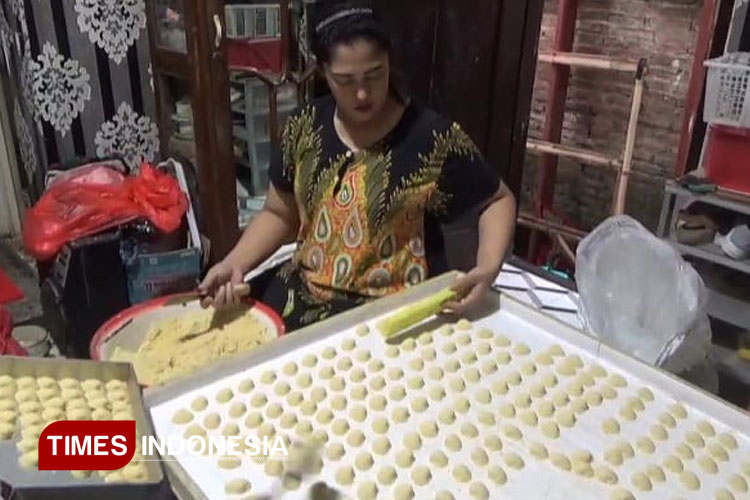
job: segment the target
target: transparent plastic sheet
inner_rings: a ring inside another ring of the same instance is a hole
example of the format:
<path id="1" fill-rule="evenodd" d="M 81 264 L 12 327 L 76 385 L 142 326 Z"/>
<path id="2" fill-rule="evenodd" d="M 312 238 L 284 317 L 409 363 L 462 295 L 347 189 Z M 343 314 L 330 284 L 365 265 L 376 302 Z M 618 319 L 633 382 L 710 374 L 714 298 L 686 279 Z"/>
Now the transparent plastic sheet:
<path id="1" fill-rule="evenodd" d="M 586 327 L 609 345 L 628 353 L 652 365 L 659 366 L 673 373 L 700 373 L 698 378 L 691 377 L 691 381 L 709 390 L 715 391 L 716 375 L 710 362 L 711 332 L 706 313 L 707 295 L 704 283 L 696 271 L 672 246 L 656 237 L 635 220 L 627 216 L 609 218 L 585 238 L 577 248 L 576 275 Z"/>

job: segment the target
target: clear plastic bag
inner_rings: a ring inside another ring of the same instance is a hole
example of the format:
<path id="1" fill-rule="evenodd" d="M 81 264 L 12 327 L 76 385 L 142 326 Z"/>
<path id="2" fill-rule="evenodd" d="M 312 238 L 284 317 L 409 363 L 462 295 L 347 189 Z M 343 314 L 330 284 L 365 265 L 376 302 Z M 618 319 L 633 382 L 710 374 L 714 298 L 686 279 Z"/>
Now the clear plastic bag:
<path id="1" fill-rule="evenodd" d="M 589 330 L 608 344 L 651 364 L 675 373 L 688 372 L 710 359 L 711 334 L 706 312 L 707 295 L 703 280 L 672 246 L 656 237 L 635 220 L 627 216 L 609 218 L 582 241 L 577 250 L 576 275 L 586 325 Z M 715 375 L 704 380 L 690 380 L 710 390 L 714 389 Z"/>

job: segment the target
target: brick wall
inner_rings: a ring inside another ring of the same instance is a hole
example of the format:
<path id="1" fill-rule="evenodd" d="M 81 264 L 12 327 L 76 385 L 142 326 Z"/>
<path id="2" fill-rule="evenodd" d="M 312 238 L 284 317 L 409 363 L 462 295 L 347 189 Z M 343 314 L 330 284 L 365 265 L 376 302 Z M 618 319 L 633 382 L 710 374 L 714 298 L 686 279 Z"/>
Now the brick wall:
<path id="1" fill-rule="evenodd" d="M 634 169 L 665 177 L 671 176 L 675 163 L 702 0 L 580 0 L 574 48 L 576 52 L 602 54 L 617 58 L 635 60 L 644 57 L 648 59 L 649 66 L 634 156 Z M 563 143 L 592 149 L 609 155 L 620 156 L 624 146 L 625 134 L 631 106 L 633 82 L 632 77 L 624 73 L 579 69 L 574 69 L 570 81 L 563 132 Z M 610 214 L 615 176 L 599 169 L 571 161 L 560 160 L 554 207 L 563 213 L 577 226 L 590 230 Z M 630 187 L 626 211 L 652 229 L 656 227 L 662 199 L 662 184 L 633 177 Z M 541 63 L 537 70 L 529 132 L 530 137 L 542 138 L 549 66 Z M 551 50 L 555 33 L 557 0 L 546 0 L 539 50 Z M 539 156 L 527 155 L 522 203 L 528 207 L 532 199 Z"/>

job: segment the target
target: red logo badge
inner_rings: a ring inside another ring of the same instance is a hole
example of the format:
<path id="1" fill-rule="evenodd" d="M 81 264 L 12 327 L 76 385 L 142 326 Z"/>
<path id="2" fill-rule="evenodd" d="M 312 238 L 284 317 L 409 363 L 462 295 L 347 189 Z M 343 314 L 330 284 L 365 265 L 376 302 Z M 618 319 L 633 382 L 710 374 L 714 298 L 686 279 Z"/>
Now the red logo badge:
<path id="1" fill-rule="evenodd" d="M 59 421 L 46 426 L 39 439 L 39 453 L 38 466 L 39 470 L 117 470 L 126 466 L 134 456 L 136 445 L 136 421 Z"/>

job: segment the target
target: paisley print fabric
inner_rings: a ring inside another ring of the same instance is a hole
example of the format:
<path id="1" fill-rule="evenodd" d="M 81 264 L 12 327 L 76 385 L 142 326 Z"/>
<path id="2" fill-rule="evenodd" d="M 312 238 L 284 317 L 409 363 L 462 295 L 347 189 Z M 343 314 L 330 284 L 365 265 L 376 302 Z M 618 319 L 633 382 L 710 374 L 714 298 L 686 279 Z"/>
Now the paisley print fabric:
<path id="1" fill-rule="evenodd" d="M 308 294 L 322 303 L 343 296 L 367 299 L 386 295 L 420 283 L 429 277 L 446 271 L 441 226 L 489 201 L 500 185 L 498 170 L 485 163 L 477 147 L 460 126 L 415 103 L 408 106 L 400 122 L 388 136 L 368 150 L 352 152 L 341 142 L 334 128 L 335 103 L 330 96 L 307 105 L 290 118 L 284 127 L 280 151 L 276 151 L 269 175 L 277 190 L 294 194 L 300 213 L 301 224 L 298 250 L 288 275 L 298 275 Z M 299 306 L 286 304 L 287 312 Z"/>

